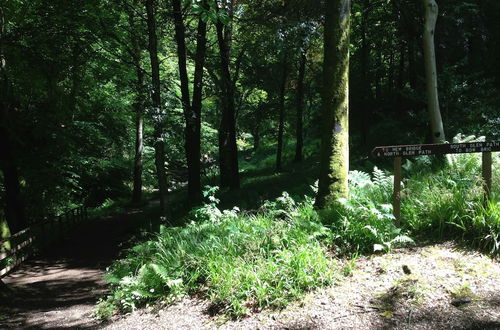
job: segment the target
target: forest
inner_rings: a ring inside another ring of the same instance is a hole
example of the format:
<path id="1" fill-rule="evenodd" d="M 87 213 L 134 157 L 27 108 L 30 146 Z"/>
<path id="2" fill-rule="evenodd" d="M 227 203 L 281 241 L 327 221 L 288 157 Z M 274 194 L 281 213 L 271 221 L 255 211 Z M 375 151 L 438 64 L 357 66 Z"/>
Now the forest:
<path id="1" fill-rule="evenodd" d="M 315 293 L 328 289 L 332 297 L 358 286 L 369 292 L 377 290 L 354 281 L 373 266 L 375 277 L 388 276 L 391 287 L 376 297 L 371 310 L 307 322 L 304 314 L 285 324 L 273 317 L 261 322 L 262 328 L 372 328 L 364 322 L 398 328 L 499 327 L 498 284 L 500 280 L 500 141 L 500 1 L 494 0 L 77 0 L 1 0 L 0 11 L 0 271 L 16 261 L 16 252 L 28 244 L 14 245 L 13 237 L 40 228 L 23 269 L 34 271 L 34 259 L 65 250 L 65 258 L 95 258 L 100 262 L 85 269 L 99 269 L 99 279 L 105 279 L 104 292 L 91 297 L 91 324 L 133 326 L 126 316 L 147 308 L 171 310 L 188 299 L 198 299 L 208 306 L 204 313 L 191 310 L 193 328 L 225 326 L 229 328 L 258 328 L 255 319 L 266 313 L 284 313 L 294 306 L 333 306 Z M 17 287 L 14 267 L 11 275 L 1 273 L 0 325 L 11 327 L 37 326 L 23 286 Z M 378 146 L 446 144 L 490 148 L 454 154 L 377 157 L 371 151 Z M 82 220 L 59 232 L 43 225 L 64 219 Z M 419 274 L 434 262 L 457 273 Z M 455 315 L 451 308 L 475 310 L 445 319 L 437 315 Z M 17 318 L 7 301 L 18 294 Z M 168 326 L 157 322 L 152 328 L 184 327 L 176 321 Z M 451 303 L 437 304 L 430 292 Z M 446 282 L 439 289 L 427 277 Z M 419 317 L 432 313 L 433 319 Z"/>

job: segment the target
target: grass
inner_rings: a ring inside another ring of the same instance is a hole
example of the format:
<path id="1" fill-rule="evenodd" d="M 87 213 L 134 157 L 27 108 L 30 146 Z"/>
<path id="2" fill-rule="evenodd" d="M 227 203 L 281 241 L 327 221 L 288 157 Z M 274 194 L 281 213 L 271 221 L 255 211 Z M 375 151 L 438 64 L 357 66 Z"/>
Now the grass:
<path id="1" fill-rule="evenodd" d="M 495 255 L 500 254 L 499 160 L 498 153 L 494 157 L 493 190 L 490 202 L 484 202 L 481 185 L 479 155 L 454 155 L 450 166 L 426 157 L 417 158 L 405 164 L 401 228 L 395 227 L 391 201 L 393 176 L 377 168 L 370 174 L 359 171 L 351 171 L 349 176 L 351 196 L 349 200 L 339 200 L 337 205 L 320 213 L 313 209 L 311 196 L 315 194 L 316 161 L 313 157 L 299 164 L 289 163 L 281 173 L 274 173 L 272 157 L 272 150 L 268 148 L 243 162 L 242 187 L 238 192 L 221 191 L 211 188 L 207 191 L 208 202 L 203 206 L 181 217 L 179 211 L 174 221 L 179 227 L 162 227 L 160 233 L 128 250 L 128 256 L 114 263 L 106 277 L 112 286 L 112 294 L 100 303 L 97 314 L 104 318 L 108 317 L 117 309 L 128 311 L 159 300 L 170 302 L 186 295 L 200 295 L 210 300 L 217 311 L 236 318 L 264 308 L 280 308 L 315 288 L 331 284 L 338 275 L 348 276 L 353 272 L 357 256 L 364 253 L 389 252 L 396 246 L 414 243 L 412 241 L 456 239 Z M 332 255 L 352 257 L 352 261 L 344 262 L 344 267 L 337 267 Z M 407 295 L 413 294 L 413 281 L 396 285 L 408 289 Z M 265 163 L 267 167 L 257 166 L 256 163 Z M 174 196 L 176 200 L 182 197 L 180 193 Z M 245 210 L 240 212 L 235 205 Z"/>
<path id="2" fill-rule="evenodd" d="M 141 305 L 159 298 L 174 300 L 186 294 L 200 294 L 206 297 L 224 313 L 233 317 L 240 317 L 250 312 L 267 307 L 279 308 L 296 299 L 309 290 L 332 283 L 337 270 L 321 241 L 329 231 L 320 224 L 311 203 L 278 208 L 268 209 L 264 212 L 252 215 L 241 215 L 236 210 L 222 212 L 214 206 L 203 211 L 208 215 L 206 220 L 192 223 L 184 227 L 164 228 L 156 239 L 145 242 L 132 248 L 127 258 L 115 263 L 106 279 L 114 285 L 114 294 L 101 304 L 102 314 L 109 314 L 109 304 L 114 303 L 124 310 L 131 310 Z"/>

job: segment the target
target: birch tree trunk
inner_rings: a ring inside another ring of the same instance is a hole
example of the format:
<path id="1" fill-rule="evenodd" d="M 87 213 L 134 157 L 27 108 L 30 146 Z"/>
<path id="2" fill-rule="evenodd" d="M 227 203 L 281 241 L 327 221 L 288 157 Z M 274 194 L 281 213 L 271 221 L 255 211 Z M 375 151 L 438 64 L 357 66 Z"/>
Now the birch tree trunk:
<path id="1" fill-rule="evenodd" d="M 435 54 L 434 37 L 435 28 L 438 14 L 438 7 L 435 0 L 424 0 L 425 16 L 423 37 L 424 45 L 424 55 L 426 79 L 427 104 L 432 133 L 432 139 L 434 143 L 440 143 L 444 141 L 445 137 L 441 115 L 439 105 L 437 85 L 436 58 Z"/>
<path id="2" fill-rule="evenodd" d="M 322 96 L 322 137 L 320 167 L 319 188 L 316 198 L 316 208 L 324 208 L 332 205 L 340 198 L 348 198 L 349 140 L 348 123 L 349 53 L 350 16 L 350 0 L 327 0 L 324 33 L 323 91 Z"/>

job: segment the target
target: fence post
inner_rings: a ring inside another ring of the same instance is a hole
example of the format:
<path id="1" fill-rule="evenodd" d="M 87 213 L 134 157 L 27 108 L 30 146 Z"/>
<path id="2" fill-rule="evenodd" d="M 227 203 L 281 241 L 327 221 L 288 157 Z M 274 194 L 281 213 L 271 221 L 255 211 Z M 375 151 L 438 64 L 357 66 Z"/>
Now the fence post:
<path id="1" fill-rule="evenodd" d="M 395 219 L 395 223 L 397 227 L 400 227 L 400 213 L 401 207 L 400 203 L 401 197 L 401 165 L 402 161 L 401 157 L 398 156 L 394 158 L 394 177 L 393 200 L 393 211 Z"/>
<path id="2" fill-rule="evenodd" d="M 483 184 L 485 199 L 485 201 L 489 201 L 491 197 L 492 175 L 492 156 L 491 152 L 483 152 L 482 155 L 482 172 Z"/>

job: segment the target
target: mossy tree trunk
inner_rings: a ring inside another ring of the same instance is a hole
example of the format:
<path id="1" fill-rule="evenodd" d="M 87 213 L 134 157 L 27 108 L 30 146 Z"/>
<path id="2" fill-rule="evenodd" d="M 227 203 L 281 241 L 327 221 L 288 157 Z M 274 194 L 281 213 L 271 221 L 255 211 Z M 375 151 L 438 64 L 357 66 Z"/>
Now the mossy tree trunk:
<path id="1" fill-rule="evenodd" d="M 320 166 L 319 189 L 316 198 L 316 207 L 321 209 L 332 205 L 340 198 L 348 198 L 348 176 L 349 162 L 348 127 L 349 47 L 350 21 L 350 0 L 327 0 L 324 33 L 324 51 L 322 109 L 322 140 Z"/>
<path id="2" fill-rule="evenodd" d="M 3 184 L 5 191 L 5 217 L 9 227 L 11 235 L 29 226 L 24 211 L 24 205 L 21 192 L 20 176 L 18 170 L 18 165 L 15 142 L 16 138 L 13 132 L 14 120 L 11 120 L 12 96 L 13 89 L 7 75 L 7 60 L 4 51 L 4 46 L 3 42 L 7 23 L 5 19 L 3 8 L 0 5 L 0 170 L 3 176 Z"/>

